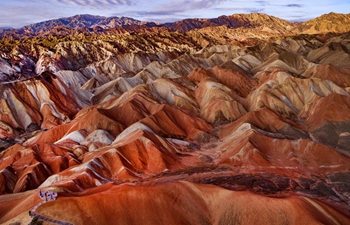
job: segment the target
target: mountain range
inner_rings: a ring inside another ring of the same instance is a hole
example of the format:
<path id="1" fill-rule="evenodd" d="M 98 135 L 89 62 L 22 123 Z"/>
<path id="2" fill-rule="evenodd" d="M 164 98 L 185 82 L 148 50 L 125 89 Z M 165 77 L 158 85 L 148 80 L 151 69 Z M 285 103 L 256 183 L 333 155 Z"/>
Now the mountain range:
<path id="1" fill-rule="evenodd" d="M 21 37 L 21 35 L 26 37 L 39 35 L 46 32 L 51 32 L 57 27 L 64 27 L 72 29 L 89 28 L 89 32 L 106 30 L 116 28 L 122 28 L 134 30 L 137 29 L 157 27 L 164 27 L 174 31 L 186 32 L 194 29 L 198 29 L 206 27 L 221 26 L 226 26 L 229 28 L 251 28 L 283 34 L 284 35 L 294 33 L 320 33 L 335 32 L 340 33 L 349 31 L 350 21 L 350 14 L 345 14 L 329 13 L 308 21 L 299 23 L 291 22 L 268 15 L 260 13 L 253 13 L 249 14 L 235 14 L 228 16 L 221 16 L 217 18 L 209 19 L 186 19 L 170 23 L 159 24 L 159 23 L 141 21 L 125 17 L 108 17 L 88 15 L 78 15 L 70 17 L 51 20 L 25 26 L 19 29 L 3 29 L 0 33 L 3 36 L 10 36 Z"/>
<path id="2" fill-rule="evenodd" d="M 30 25 L 18 30 L 6 31 L 0 41 L 0 224 L 14 224 L 193 224 L 213 225 L 230 224 L 292 225 L 307 224 L 350 224 L 350 86 L 350 48 L 349 15 L 331 13 L 303 23 L 290 23 L 269 15 L 253 13 L 224 16 L 214 19 L 191 19 L 165 24 L 142 22 L 126 18 L 109 18 L 84 15 Z"/>

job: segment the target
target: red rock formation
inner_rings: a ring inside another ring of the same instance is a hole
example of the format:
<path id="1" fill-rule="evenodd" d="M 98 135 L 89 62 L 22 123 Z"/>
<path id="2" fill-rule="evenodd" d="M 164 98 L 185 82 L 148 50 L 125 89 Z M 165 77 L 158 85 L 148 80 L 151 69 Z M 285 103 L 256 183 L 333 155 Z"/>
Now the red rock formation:
<path id="1" fill-rule="evenodd" d="M 39 207 L 36 212 L 46 217 L 76 224 L 111 224 L 115 223 L 128 224 L 148 223 L 153 224 L 226 224 L 234 221 L 243 224 L 279 224 L 283 223 L 296 224 L 345 224 L 349 222 L 348 218 L 323 203 L 306 197 L 271 198 L 246 192 L 236 192 L 223 189 L 215 186 L 197 185 L 186 182 L 173 183 L 148 187 L 147 186 L 123 185 L 117 186 L 109 184 L 82 193 L 78 195 L 60 192 L 57 201 L 49 202 Z M 5 217 L 10 218 L 14 213 L 12 209 L 6 213 Z M 35 198 L 32 193 L 25 201 Z M 68 212 L 63 212 L 63 207 Z"/>

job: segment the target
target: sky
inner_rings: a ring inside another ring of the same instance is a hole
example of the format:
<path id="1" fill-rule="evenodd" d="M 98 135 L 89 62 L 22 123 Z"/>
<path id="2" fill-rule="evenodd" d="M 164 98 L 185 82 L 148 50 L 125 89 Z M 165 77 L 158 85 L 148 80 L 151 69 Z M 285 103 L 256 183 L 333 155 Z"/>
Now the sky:
<path id="1" fill-rule="evenodd" d="M 9 27 L 18 28 L 30 24 L 47 20 L 73 16 L 79 14 L 87 14 L 105 16 L 129 17 L 143 21 L 164 22 L 170 22 L 188 18 L 214 18 L 223 15 L 229 15 L 237 13 L 249 13 L 256 12 L 269 14 L 289 21 L 303 21 L 314 18 L 323 14 L 331 12 L 342 13 L 350 13 L 350 0 L 323 0 L 301 1 L 281 0 L 277 1 L 267 0 L 0 0 L 0 27 Z"/>

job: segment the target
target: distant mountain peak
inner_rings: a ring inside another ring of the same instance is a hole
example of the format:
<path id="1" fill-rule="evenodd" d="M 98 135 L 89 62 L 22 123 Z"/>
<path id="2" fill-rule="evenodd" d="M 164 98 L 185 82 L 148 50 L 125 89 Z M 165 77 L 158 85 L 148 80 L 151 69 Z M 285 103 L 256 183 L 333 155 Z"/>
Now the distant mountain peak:
<path id="1" fill-rule="evenodd" d="M 350 23 L 350 14 L 344 14 L 332 12 L 330 12 L 330 13 L 322 15 L 313 19 L 309 20 L 302 24 L 302 28 L 304 33 L 321 33 L 332 32 L 341 33 L 349 31 Z"/>
<path id="2" fill-rule="evenodd" d="M 257 31 L 261 31 L 278 34 L 307 33 L 325 33 L 332 32 L 341 33 L 349 31 L 350 23 L 350 14 L 344 14 L 331 12 L 305 22 L 293 23 L 265 13 L 253 12 L 255 13 L 243 14 L 222 15 L 216 18 L 189 18 L 178 21 L 161 24 L 152 22 L 142 21 L 127 17 L 119 17 L 115 16 L 109 17 L 86 14 L 80 14 L 69 17 L 60 18 L 41 22 L 25 26 L 19 29 L 0 28 L 0 36 L 4 36 L 8 35 L 13 37 L 34 36 L 40 35 L 51 31 L 57 27 L 63 26 L 69 29 L 82 29 L 88 32 L 102 31 L 116 28 L 120 28 L 130 30 L 138 30 L 146 28 L 153 28 L 162 27 L 173 30 L 185 32 L 195 29 L 200 29 L 208 27 L 212 27 L 225 26 L 232 29 L 239 28 L 245 28 L 254 29 Z M 71 33 L 77 33 L 72 31 Z"/>
<path id="3" fill-rule="evenodd" d="M 20 29 L 28 31 L 25 33 L 30 33 L 34 35 L 39 34 L 37 33 L 45 32 L 49 31 L 58 26 L 64 26 L 70 28 L 92 28 L 98 26 L 104 29 L 108 29 L 128 25 L 143 25 L 148 22 L 143 22 L 132 18 L 124 17 L 109 17 L 99 16 L 87 14 L 78 14 L 78 15 L 56 19 L 41 22 L 25 26 Z"/>

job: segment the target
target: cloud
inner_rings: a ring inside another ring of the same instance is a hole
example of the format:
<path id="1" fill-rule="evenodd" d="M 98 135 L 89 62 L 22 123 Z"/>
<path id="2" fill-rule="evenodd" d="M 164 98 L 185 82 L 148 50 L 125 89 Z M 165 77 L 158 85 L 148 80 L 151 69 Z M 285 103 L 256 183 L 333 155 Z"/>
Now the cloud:
<path id="1" fill-rule="evenodd" d="M 132 5 L 136 3 L 132 0 L 55 0 L 56 2 L 66 4 L 72 4 L 76 5 L 81 6 L 99 7 L 107 6 L 124 5 Z"/>
<path id="2" fill-rule="evenodd" d="M 247 12 L 252 13 L 259 13 L 264 12 L 264 9 L 253 8 L 255 9 L 251 9 L 247 10 Z"/>
<path id="3" fill-rule="evenodd" d="M 13 27 L 18 28 L 30 24 L 52 19 L 73 16 L 77 14 L 81 14 L 106 15 L 107 13 L 111 14 L 117 10 L 121 11 L 120 15 L 124 17 L 123 9 L 133 7 L 137 0 L 26 0 L 25 3 L 21 0 L 14 0 L 3 2 L 0 0 L 0 26 Z"/>
<path id="4" fill-rule="evenodd" d="M 177 14 L 177 12 L 166 10 L 161 10 L 157 11 L 130 11 L 126 13 L 129 14 L 137 16 L 157 16 L 172 15 Z"/>
<path id="5" fill-rule="evenodd" d="M 304 6 L 301 4 L 286 4 L 288 5 L 283 5 L 287 7 L 291 7 L 300 8 Z"/>
<path id="6" fill-rule="evenodd" d="M 207 9 L 220 4 L 229 0 L 181 0 L 179 1 L 175 1 L 157 6 L 155 10 L 155 11 L 172 12 L 174 13 L 194 10 Z"/>
<path id="7" fill-rule="evenodd" d="M 125 14 L 126 14 L 130 17 L 139 19 L 139 20 L 156 22 L 163 23 L 176 21 L 181 20 L 185 18 L 190 18 L 194 16 L 192 15 L 180 12 L 175 12 L 164 10 L 165 11 L 160 10 L 158 11 L 126 11 Z M 113 16 L 121 16 L 118 14 L 113 14 Z"/>
<path id="8" fill-rule="evenodd" d="M 224 7 L 226 8 L 220 7 L 216 7 L 212 9 L 215 9 L 213 10 L 222 11 L 220 12 L 225 11 L 229 11 L 233 13 L 243 13 L 241 12 L 247 13 L 258 12 L 262 12 L 266 9 L 262 8 L 252 7 L 230 7 L 232 8 Z"/>
<path id="9" fill-rule="evenodd" d="M 7 5 L 6 10 L 2 9 L 0 9 L 1 21 L 1 26 L 5 26 L 18 28 L 24 25 L 35 22 L 38 22 L 45 18 L 44 12 L 49 12 L 44 10 L 44 7 L 22 6 L 8 6 Z M 37 12 L 35 13 L 27 13 L 29 12 Z M 53 15 L 55 15 L 53 11 Z"/>
<path id="10" fill-rule="evenodd" d="M 187 18 L 192 18 L 197 16 L 192 13 L 188 12 L 191 11 L 209 9 L 213 9 L 213 7 L 222 3 L 229 1 L 230 0 L 180 0 L 178 1 L 171 1 L 164 3 L 156 4 L 152 9 L 148 10 L 138 10 L 126 11 L 125 13 L 132 17 L 142 18 L 146 20 L 157 22 L 170 22 Z M 206 15 L 202 14 L 198 17 Z"/>
<path id="11" fill-rule="evenodd" d="M 271 4 L 267 1 L 259 0 L 254 2 L 262 6 L 267 6 Z"/>

